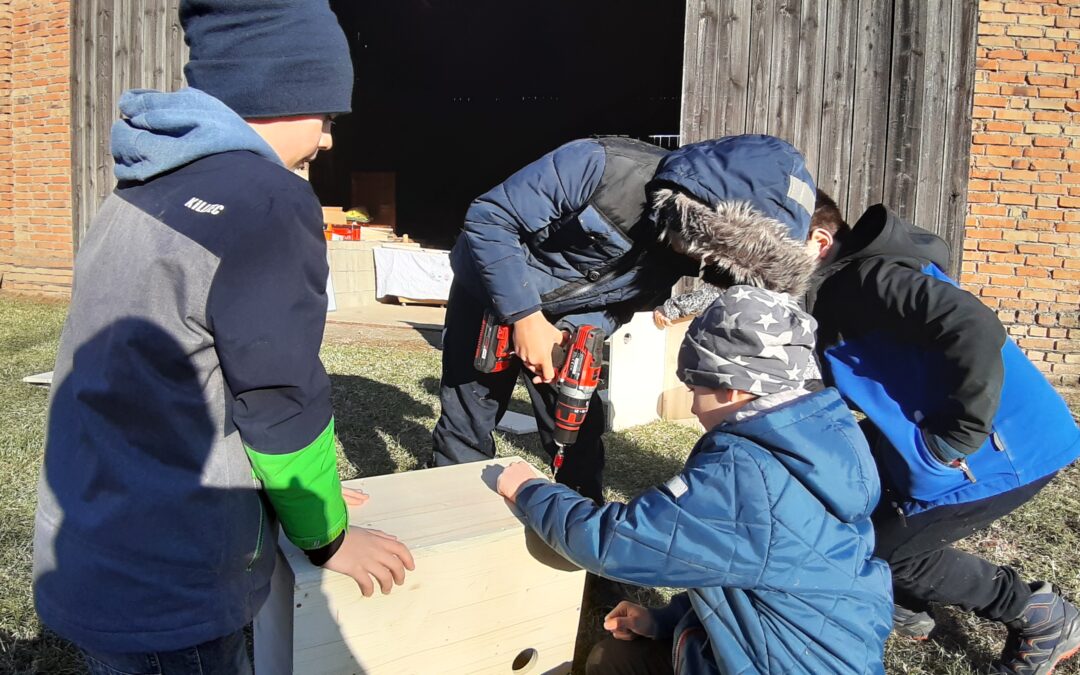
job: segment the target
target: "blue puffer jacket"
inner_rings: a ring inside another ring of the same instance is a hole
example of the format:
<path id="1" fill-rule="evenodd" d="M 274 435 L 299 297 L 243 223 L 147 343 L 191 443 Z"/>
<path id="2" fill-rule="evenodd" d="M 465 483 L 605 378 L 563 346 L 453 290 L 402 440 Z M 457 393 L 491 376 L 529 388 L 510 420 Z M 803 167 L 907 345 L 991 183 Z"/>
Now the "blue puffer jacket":
<path id="1" fill-rule="evenodd" d="M 948 248 L 940 238 L 897 217 L 879 204 L 862 215 L 836 261 L 823 269 L 817 286 L 807 301 L 819 323 L 819 347 L 824 350 L 825 375 L 850 403 L 866 414 L 889 442 L 874 448 L 885 488 L 893 507 L 910 516 L 941 505 L 967 503 L 1013 490 L 1066 467 L 1080 456 L 1080 431 L 1061 397 L 1007 334 L 994 313 L 941 272 L 948 262 Z M 966 459 L 967 472 L 943 462 L 942 448 Z"/>
<path id="2" fill-rule="evenodd" d="M 593 324 L 609 334 L 635 311 L 650 309 L 669 296 L 672 285 L 683 276 L 697 276 L 700 263 L 674 252 L 660 237 L 663 233 L 648 199 L 655 187 L 675 188 L 713 209 L 722 204 L 750 204 L 759 215 L 789 229 L 791 241 L 803 242 L 813 205 L 813 183 L 797 150 L 778 138 L 760 135 L 742 135 L 688 145 L 670 153 L 650 144 L 618 137 L 572 141 L 525 167 L 474 201 L 467 213 L 463 231 L 450 256 L 456 280 L 478 300 L 493 307 L 505 322 L 513 322 L 542 308 L 549 317 L 562 318 L 572 325 Z M 751 228 L 737 222 L 728 239 L 752 238 L 757 249 L 769 247 Z"/>
<path id="3" fill-rule="evenodd" d="M 567 487 L 538 480 L 523 485 L 517 501 L 528 522 L 551 546 L 586 570 L 611 578 L 642 585 L 686 587 L 690 590 L 656 615 L 663 629 L 675 636 L 675 672 L 736 674 L 763 673 L 883 673 L 882 650 L 891 626 L 891 579 L 886 563 L 871 557 L 875 542 L 869 517 L 880 495 L 873 459 L 853 417 L 834 389 L 827 389 L 736 424 L 724 424 L 705 434 L 692 452 L 684 470 L 661 487 L 650 489 L 627 504 L 611 503 L 599 508 Z"/>

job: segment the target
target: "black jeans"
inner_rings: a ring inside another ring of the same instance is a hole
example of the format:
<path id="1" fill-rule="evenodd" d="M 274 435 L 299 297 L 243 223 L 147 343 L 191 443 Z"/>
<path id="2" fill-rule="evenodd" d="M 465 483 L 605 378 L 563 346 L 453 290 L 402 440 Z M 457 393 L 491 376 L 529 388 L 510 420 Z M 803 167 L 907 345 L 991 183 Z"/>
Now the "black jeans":
<path id="1" fill-rule="evenodd" d="M 472 366 L 485 306 L 456 284 L 452 286 L 447 308 L 443 338 L 442 373 L 440 388 L 441 413 L 433 432 L 433 465 L 442 466 L 491 459 L 496 454 L 492 433 L 505 412 L 521 368 L 520 362 L 515 359 L 510 368 L 498 373 L 481 373 Z M 605 429 L 606 413 L 598 393 L 594 393 L 577 441 L 565 449 L 563 465 L 557 475 L 558 482 L 568 485 L 584 496 L 602 503 L 602 473 L 604 465 L 604 448 L 601 437 Z M 553 458 L 558 449 L 553 440 L 556 391 L 548 384 L 533 385 L 530 374 L 523 379 L 531 400 L 541 442 L 546 452 Z"/>
<path id="2" fill-rule="evenodd" d="M 1051 475 L 1007 492 L 965 504 L 940 506 L 904 519 L 893 508 L 885 496 L 873 516 L 877 542 L 875 555 L 887 561 L 891 567 L 896 603 L 913 611 L 923 611 L 933 602 L 960 607 L 983 618 L 1000 622 L 1009 622 L 1019 617 L 1031 595 L 1030 587 L 1014 568 L 996 565 L 977 556 L 955 549 L 951 545 L 1010 513 L 1034 497 L 1055 476 Z"/>
<path id="3" fill-rule="evenodd" d="M 608 635 L 591 649 L 586 665 L 586 675 L 663 675 L 674 672 L 672 661 L 673 640 L 669 638 L 660 640 L 644 638 L 640 638 L 628 641 L 616 639 Z"/>

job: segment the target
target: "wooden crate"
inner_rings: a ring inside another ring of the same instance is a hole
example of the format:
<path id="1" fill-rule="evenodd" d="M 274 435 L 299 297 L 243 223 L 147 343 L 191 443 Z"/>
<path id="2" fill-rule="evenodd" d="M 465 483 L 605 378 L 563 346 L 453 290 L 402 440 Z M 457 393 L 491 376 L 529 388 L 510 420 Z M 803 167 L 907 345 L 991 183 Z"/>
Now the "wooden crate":
<path id="1" fill-rule="evenodd" d="M 417 567 L 390 595 L 363 598 L 353 579 L 311 566 L 301 552 L 283 538 L 269 600 L 254 622 L 256 674 L 430 674 L 453 675 L 568 673 L 572 661 L 585 573 L 555 553 L 524 526 L 517 511 L 492 489 L 499 468 L 513 459 L 423 470 L 345 482 L 370 494 L 370 502 L 350 512 L 352 524 L 380 529 L 398 536 L 411 548 Z"/>

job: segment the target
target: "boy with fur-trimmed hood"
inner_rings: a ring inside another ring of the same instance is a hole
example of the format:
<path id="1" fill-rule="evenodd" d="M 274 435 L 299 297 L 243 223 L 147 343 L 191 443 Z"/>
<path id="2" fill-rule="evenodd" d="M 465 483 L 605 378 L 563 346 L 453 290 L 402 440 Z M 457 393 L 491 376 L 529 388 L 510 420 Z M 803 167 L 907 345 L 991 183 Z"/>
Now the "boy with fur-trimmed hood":
<path id="1" fill-rule="evenodd" d="M 544 447 L 554 457 L 553 427 L 552 348 L 563 340 L 563 330 L 589 323 L 610 334 L 636 311 L 651 309 L 683 275 L 696 276 L 702 268 L 733 283 L 746 283 L 782 292 L 801 293 L 815 267 L 803 243 L 814 204 L 814 183 L 799 152 L 784 140 L 764 135 L 742 135 L 690 144 L 672 152 L 622 137 L 573 141 L 538 159 L 474 201 L 467 214 L 464 230 L 451 255 L 455 278 L 447 311 L 440 396 L 442 411 L 433 433 L 435 466 L 493 458 L 492 433 L 508 402 L 522 363 L 534 376 L 526 379 Z M 557 478 L 594 500 L 602 499 L 604 409 L 596 394 L 575 445 L 569 448 Z M 483 315 L 486 308 L 512 327 L 517 361 L 502 373 L 479 373 L 472 364 Z"/>
<path id="2" fill-rule="evenodd" d="M 788 296 L 742 285 L 723 291 L 703 316 L 693 321 L 680 351 L 678 376 L 694 393 L 693 411 L 707 430 L 678 475 L 628 502 L 599 507 L 569 489 L 538 477 L 527 463 L 513 463 L 499 476 L 498 491 L 519 506 L 528 525 L 560 553 L 594 574 L 639 585 L 688 588 L 665 608 L 651 611 L 626 601 L 606 616 L 604 626 L 612 635 L 594 647 L 586 667 L 590 675 L 689 673 L 749 674 L 754 673 L 883 673 L 882 656 L 892 605 L 888 567 L 873 556 L 874 538 L 870 517 L 880 493 L 872 455 L 851 413 L 834 388 L 811 393 L 805 388 L 813 357 L 815 322 Z"/>

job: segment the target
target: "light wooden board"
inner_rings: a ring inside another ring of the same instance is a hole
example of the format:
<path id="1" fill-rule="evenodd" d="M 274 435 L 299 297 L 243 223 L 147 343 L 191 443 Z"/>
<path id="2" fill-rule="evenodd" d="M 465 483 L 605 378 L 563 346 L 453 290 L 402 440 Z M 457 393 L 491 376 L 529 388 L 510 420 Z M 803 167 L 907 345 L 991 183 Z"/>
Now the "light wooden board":
<path id="1" fill-rule="evenodd" d="M 413 552 L 417 569 L 389 595 L 364 598 L 351 578 L 309 565 L 304 555 L 284 539 L 270 599 L 256 623 L 256 671 L 262 673 L 567 673 L 573 653 L 585 573 L 554 552 L 525 527 L 519 513 L 493 490 L 498 474 L 513 458 L 349 481 L 345 485 L 363 490 L 371 496 L 367 505 L 349 510 L 352 524 L 384 530 L 399 537 Z M 516 657 L 535 651 L 535 664 L 517 671 L 511 668 Z"/>

